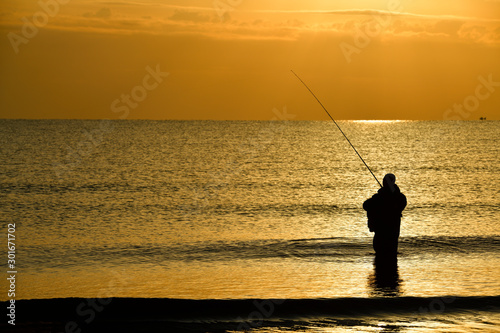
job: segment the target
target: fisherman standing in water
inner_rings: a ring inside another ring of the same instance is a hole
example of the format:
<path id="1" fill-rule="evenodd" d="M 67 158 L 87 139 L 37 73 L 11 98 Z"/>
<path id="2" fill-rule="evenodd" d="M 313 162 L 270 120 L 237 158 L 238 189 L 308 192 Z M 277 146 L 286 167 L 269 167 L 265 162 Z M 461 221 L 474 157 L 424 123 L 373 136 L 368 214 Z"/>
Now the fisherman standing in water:
<path id="1" fill-rule="evenodd" d="M 395 175 L 391 174 L 387 174 L 383 180 L 382 186 L 367 164 L 335 120 L 314 93 L 300 77 L 292 70 L 292 72 L 297 78 L 307 89 L 321 106 L 340 131 L 375 179 L 381 188 L 374 196 L 364 202 L 363 207 L 367 212 L 368 218 L 368 225 L 371 232 L 375 232 L 373 246 L 376 253 L 376 259 L 384 259 L 388 258 L 397 259 L 397 253 L 401 214 L 407 203 L 406 198 L 400 191 L 398 187 L 395 183 L 396 179 Z"/>
<path id="2" fill-rule="evenodd" d="M 388 258 L 397 257 L 398 241 L 402 212 L 407 205 L 407 201 L 405 195 L 401 193 L 397 185 L 395 184 L 396 178 L 394 174 L 389 173 L 384 176 L 383 183 L 383 187 L 379 189 L 377 193 L 363 203 L 363 208 L 367 211 L 368 221 L 368 226 L 370 231 L 375 233 L 373 241 L 373 246 L 377 257 Z"/>

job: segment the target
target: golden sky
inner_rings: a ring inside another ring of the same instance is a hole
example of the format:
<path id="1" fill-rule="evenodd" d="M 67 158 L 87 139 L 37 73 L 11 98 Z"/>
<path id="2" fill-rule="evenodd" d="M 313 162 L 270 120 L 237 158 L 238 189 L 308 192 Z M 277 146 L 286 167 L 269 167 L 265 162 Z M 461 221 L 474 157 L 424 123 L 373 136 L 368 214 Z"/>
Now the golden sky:
<path id="1" fill-rule="evenodd" d="M 284 108 L 297 119 L 328 119 L 323 110 L 289 70 L 297 72 L 322 101 L 336 119 L 477 119 L 482 116 L 500 120 L 500 0 L 215 0 L 102 0 L 2 0 L 0 7 L 0 70 L 0 118 L 157 119 L 272 119 L 275 115 L 272 110 Z"/>

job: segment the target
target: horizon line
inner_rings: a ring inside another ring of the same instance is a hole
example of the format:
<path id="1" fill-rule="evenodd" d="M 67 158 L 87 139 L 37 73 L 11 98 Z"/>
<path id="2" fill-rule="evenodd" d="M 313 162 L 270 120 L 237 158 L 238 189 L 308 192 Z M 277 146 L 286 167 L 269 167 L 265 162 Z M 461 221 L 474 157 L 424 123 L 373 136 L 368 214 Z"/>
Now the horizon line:
<path id="1" fill-rule="evenodd" d="M 178 118 L 160 119 L 137 118 L 129 119 L 120 119 L 98 118 L 6 118 L 0 117 L 0 120 L 84 120 L 97 121 L 101 120 L 110 121 L 331 121 L 331 119 L 290 119 L 284 120 L 258 119 L 182 119 Z M 336 119 L 339 121 L 347 121 L 370 122 L 396 122 L 419 121 L 489 121 L 497 121 L 500 119 L 485 119 L 475 118 L 473 119 Z"/>

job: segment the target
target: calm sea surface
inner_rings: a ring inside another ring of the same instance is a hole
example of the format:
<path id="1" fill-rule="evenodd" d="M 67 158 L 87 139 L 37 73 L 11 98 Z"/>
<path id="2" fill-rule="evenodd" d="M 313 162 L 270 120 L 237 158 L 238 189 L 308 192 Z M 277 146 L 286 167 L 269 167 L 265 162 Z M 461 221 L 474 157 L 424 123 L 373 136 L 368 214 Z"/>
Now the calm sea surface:
<path id="1" fill-rule="evenodd" d="M 6 248 L 7 223 L 16 223 L 17 271 L 17 299 L 43 299 L 73 297 L 102 297 L 202 299 L 318 299 L 392 297 L 417 297 L 429 300 L 430 308 L 448 304 L 443 297 L 500 296 L 500 121 L 403 121 L 391 122 L 339 121 L 341 126 L 381 182 L 385 173 L 394 172 L 401 190 L 407 197 L 408 205 L 403 214 L 398 266 L 393 281 L 380 281 L 362 204 L 379 186 L 332 122 L 316 121 L 148 121 L 0 120 L 0 213 L 2 217 L 2 246 Z M 491 328 L 500 323 L 499 313 L 494 311 L 485 313 L 480 321 L 476 316 L 448 317 L 449 323 L 431 319 L 422 325 L 424 330 L 436 325 L 444 330 L 460 327 Z M 308 322 L 317 333 L 322 324 Z M 6 292 L 1 293 L 0 299 L 7 300 Z"/>

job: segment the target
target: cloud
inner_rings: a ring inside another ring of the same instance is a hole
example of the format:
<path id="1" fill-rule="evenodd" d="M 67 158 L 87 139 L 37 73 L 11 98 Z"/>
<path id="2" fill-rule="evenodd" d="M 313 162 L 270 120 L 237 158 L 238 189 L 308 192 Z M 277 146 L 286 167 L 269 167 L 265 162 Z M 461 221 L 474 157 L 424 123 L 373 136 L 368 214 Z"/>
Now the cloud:
<path id="1" fill-rule="evenodd" d="M 75 11 L 61 11 L 59 15 L 53 17 L 44 29 L 49 29 L 111 34 L 191 35 L 215 39 L 250 40 L 297 40 L 304 38 L 339 35 L 349 38 L 357 33 L 359 29 L 365 26 L 376 27 L 381 24 L 380 32 L 373 38 L 385 41 L 395 38 L 441 40 L 447 36 L 457 42 L 499 44 L 500 20 L 478 19 L 456 16 L 425 15 L 369 9 L 360 9 L 317 11 L 265 11 L 237 10 L 232 13 L 232 19 L 221 20 L 214 8 L 181 7 L 159 3 L 111 2 L 101 2 L 94 10 L 85 12 L 82 16 L 74 16 Z M 0 24 L 4 29 L 20 31 L 23 23 L 20 18 L 12 17 L 8 20 L 3 20 Z"/>
<path id="2" fill-rule="evenodd" d="M 92 13 L 88 12 L 83 15 L 84 17 L 89 18 L 99 18 L 106 19 L 111 17 L 111 10 L 108 8 L 102 8 L 97 11 L 98 12 Z"/>
<path id="3" fill-rule="evenodd" d="M 327 14 L 342 15 L 361 16 L 374 15 L 382 16 L 393 15 L 408 15 L 405 13 L 395 11 L 391 12 L 392 11 L 376 10 L 369 9 L 365 10 L 340 10 L 323 12 Z"/>
<path id="4" fill-rule="evenodd" d="M 465 23 L 464 21 L 452 20 L 443 20 L 436 22 L 433 28 L 431 29 L 433 33 L 443 33 L 452 36 L 456 36 L 461 28 Z"/>
<path id="5" fill-rule="evenodd" d="M 447 19 L 451 20 L 455 19 L 460 20 L 480 20 L 496 22 L 500 22 L 500 19 L 491 19 L 468 16 L 450 15 L 440 15 L 420 14 L 407 12 L 396 10 L 359 9 L 341 9 L 337 10 L 298 10 L 290 11 L 268 10 L 264 10 L 252 11 L 258 13 L 289 14 L 298 14 L 296 15 L 305 14 L 331 15 L 342 16 L 402 16 L 436 20 Z"/>
<path id="6" fill-rule="evenodd" d="M 208 15 L 203 14 L 199 12 L 194 11 L 180 10 L 175 10 L 174 14 L 173 15 L 169 17 L 169 20 L 175 21 L 198 22 L 208 22 L 212 21 L 212 18 Z"/>
<path id="7" fill-rule="evenodd" d="M 498 27 L 491 29 L 485 26 L 479 25 L 464 25 L 458 32 L 458 37 L 463 40 L 468 40 L 475 43 L 500 44 L 500 27 Z"/>
<path id="8" fill-rule="evenodd" d="M 460 30 L 460 34 L 462 38 L 466 38 L 472 40 L 479 40 L 483 38 L 488 32 L 488 30 L 483 26 L 474 25 L 472 26 L 464 27 Z"/>
<path id="9" fill-rule="evenodd" d="M 368 14 L 358 18 L 349 17 L 344 20 L 343 27 L 337 24 L 331 25 L 341 33 L 355 35 L 365 31 L 377 32 L 373 38 L 388 41 L 393 37 L 420 40 L 424 39 L 429 40 L 441 40 L 446 37 L 450 41 L 466 43 L 475 43 L 498 44 L 500 41 L 495 31 L 500 28 L 500 20 L 462 18 L 462 17 L 418 15 L 402 13 L 393 16 L 385 15 L 371 15 L 372 11 L 340 11 L 345 14 L 348 13 Z"/>

